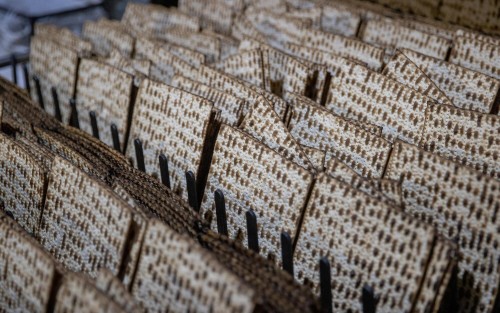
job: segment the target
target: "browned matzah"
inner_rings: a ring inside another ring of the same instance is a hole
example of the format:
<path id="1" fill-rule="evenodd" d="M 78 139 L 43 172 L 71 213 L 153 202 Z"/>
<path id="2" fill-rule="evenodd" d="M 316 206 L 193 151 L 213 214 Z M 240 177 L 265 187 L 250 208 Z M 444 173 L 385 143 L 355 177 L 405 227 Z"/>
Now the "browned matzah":
<path id="1" fill-rule="evenodd" d="M 144 80 L 139 90 L 135 105 L 126 154 L 137 167 L 134 143 L 134 139 L 141 139 L 143 147 L 145 167 L 147 173 L 159 175 L 160 171 L 158 157 L 162 153 L 168 158 L 170 179 L 173 191 L 187 199 L 187 193 L 185 177 L 185 172 L 189 170 L 199 177 L 203 146 L 211 127 L 210 122 L 213 118 L 215 113 L 212 103 L 205 99 L 176 88 L 149 80 Z"/>
<path id="2" fill-rule="evenodd" d="M 39 235 L 42 246 L 69 270 L 85 272 L 94 278 L 100 268 L 107 268 L 115 275 L 119 274 L 127 238 L 132 222 L 131 208 L 113 192 L 63 159 L 56 158 L 52 167 L 47 194 Z"/>
<path id="3" fill-rule="evenodd" d="M 309 170 L 314 170 L 313 166 L 302 149 L 289 132 L 284 124 L 273 110 L 271 106 L 263 101 L 264 102 L 257 103 L 252 109 L 244 118 L 239 128 L 247 133 L 281 155 L 299 165 Z"/>
<path id="4" fill-rule="evenodd" d="M 219 188 L 224 194 L 227 211 L 228 230 L 230 238 L 235 238 L 247 245 L 247 237 L 245 217 L 246 210 L 251 209 L 256 213 L 259 237 L 260 253 L 280 264 L 281 259 L 280 246 L 280 236 L 282 231 L 287 231 L 293 239 L 299 225 L 299 221 L 313 180 L 313 175 L 303 168 L 286 159 L 249 136 L 233 128 L 223 125 L 217 139 L 201 208 L 201 214 L 211 221 L 211 227 L 215 228 L 214 193 Z"/>
<path id="5" fill-rule="evenodd" d="M 36 23 L 34 29 L 34 34 L 37 36 L 47 36 L 51 39 L 64 46 L 70 49 L 77 51 L 80 57 L 89 57 L 92 52 L 92 44 L 73 33 L 68 29 L 59 27 L 49 24 L 44 24 Z"/>
<path id="6" fill-rule="evenodd" d="M 99 138 L 109 146 L 113 146 L 113 140 L 111 130 L 111 125 L 116 124 L 119 135 L 121 150 L 126 146 L 125 139 L 127 128 L 129 109 L 131 101 L 133 82 L 133 76 L 109 65 L 88 59 L 84 59 L 80 62 L 78 74 L 78 80 L 76 94 L 77 108 L 80 128 L 87 133 L 92 134 L 92 129 L 89 112 L 94 111 L 96 115 L 97 124 L 99 132 Z"/>
<path id="7" fill-rule="evenodd" d="M 125 29 L 114 25 L 112 21 L 104 20 L 97 21 L 88 21 L 84 23 L 82 33 L 83 38 L 91 42 L 93 46 L 93 50 L 97 55 L 105 57 L 109 55 L 113 49 L 117 49 L 122 54 L 127 57 L 131 57 L 134 49 L 135 41 L 134 37 L 127 33 Z"/>
<path id="8" fill-rule="evenodd" d="M 459 108 L 472 110 L 484 113 L 490 113 L 500 90 L 500 81 L 487 75 L 466 68 L 461 66 L 424 55 L 407 49 L 402 49 L 401 52 L 423 71 L 451 101 L 453 105 Z"/>
<path id="9" fill-rule="evenodd" d="M 24 229 L 29 233 L 36 236 L 37 234 L 42 213 L 44 194 L 44 188 L 46 180 L 42 165 L 31 156 L 31 153 L 16 143 L 10 138 L 0 133 L 0 201 L 3 202 L 4 210 L 11 213 L 13 217 L 19 224 Z"/>
<path id="10" fill-rule="evenodd" d="M 407 48 L 434 57 L 444 60 L 446 57 L 451 45 L 450 41 L 444 38 L 423 32 L 403 26 L 397 22 L 392 21 L 389 19 L 384 19 L 380 20 L 371 20 L 366 23 L 362 34 L 362 40 L 369 43 L 391 49 L 398 48 Z"/>
<path id="11" fill-rule="evenodd" d="M 449 59 L 450 62 L 485 74 L 500 80 L 500 46 L 472 38 L 461 36 L 454 39 L 451 55 Z"/>
<path id="12" fill-rule="evenodd" d="M 462 257 L 458 260 L 458 295 L 460 312 L 490 312 L 498 292 L 497 287 L 500 280 L 500 267 L 497 261 L 500 256 L 498 245 L 500 238 L 498 212 L 500 204 L 500 182 L 471 169 L 440 157 L 434 154 L 421 150 L 414 146 L 397 141 L 394 146 L 387 168 L 385 177 L 402 181 L 403 201 L 405 211 L 413 216 L 434 226 L 444 237 L 457 242 Z"/>
<path id="13" fill-rule="evenodd" d="M 423 129 L 420 144 L 424 149 L 466 165 L 470 166 L 486 174 L 499 179 L 500 175 L 500 116 L 475 112 L 442 105 L 430 104 L 427 109 L 425 126 Z"/>
<path id="14" fill-rule="evenodd" d="M 400 52 L 396 52 L 396 53 L 383 70 L 383 74 L 390 78 L 395 80 L 404 85 L 406 85 L 415 90 L 432 99 L 438 103 L 443 104 L 453 105 L 451 101 L 446 96 L 423 71 L 404 54 Z"/>
<path id="15" fill-rule="evenodd" d="M 322 150 L 326 152 L 327 161 L 333 156 L 345 163 L 357 173 L 364 177 L 373 178 L 380 178 L 384 172 L 385 163 L 388 158 L 391 147 L 390 143 L 383 139 L 364 130 L 340 117 L 334 115 L 323 108 L 311 105 L 297 100 L 292 107 L 293 114 L 289 125 L 290 133 L 300 144 Z"/>
<path id="16" fill-rule="evenodd" d="M 389 138 L 398 138 L 414 144 L 418 143 L 425 119 L 425 111 L 428 104 L 433 102 L 431 99 L 381 74 L 373 72 L 362 66 L 355 64 L 348 66 L 340 65 L 338 74 L 331 79 L 330 87 L 325 107 L 336 114 L 346 118 L 381 126 L 383 135 Z"/>
<path id="17" fill-rule="evenodd" d="M 35 36 L 31 38 L 30 55 L 30 62 L 31 72 L 39 77 L 45 111 L 55 117 L 55 107 L 52 96 L 51 89 L 53 86 L 57 90 L 62 119 L 64 123 L 68 122 L 70 115 L 70 109 L 69 100 L 73 97 L 77 76 L 78 53 L 75 51 L 60 45 L 46 37 Z M 38 102 L 34 80 L 30 80 L 31 85 L 32 99 Z"/>
<path id="18" fill-rule="evenodd" d="M 40 247 L 33 239 L 22 233 L 15 223 L 7 217 L 2 218 L 0 213 L 0 311 L 5 312 L 44 312 L 48 309 L 49 299 L 54 280 L 56 273 L 56 267 L 52 258 L 45 252 Z"/>
<path id="19" fill-rule="evenodd" d="M 126 313 L 116 302 L 109 298 L 84 277 L 74 273 L 71 273 L 64 276 L 55 300 L 55 304 L 54 313 L 64 313 L 68 312 L 91 313 L 96 312 L 111 313 Z"/>
<path id="20" fill-rule="evenodd" d="M 381 69 L 382 65 L 384 52 L 383 50 L 374 46 L 354 38 L 349 38 L 314 30 L 311 30 L 305 34 L 302 40 L 302 44 L 309 47 L 331 53 L 366 64 L 370 68 L 377 71 Z"/>
<path id="21" fill-rule="evenodd" d="M 330 261 L 332 274 L 333 311 L 348 311 L 361 312 L 361 289 L 364 284 L 372 286 L 380 297 L 376 309 L 385 312 L 410 312 L 413 304 L 419 293 L 420 282 L 425 278 L 425 266 L 430 255 L 435 235 L 432 228 L 411 218 L 395 208 L 350 187 L 322 173 L 315 184 L 306 211 L 294 255 L 296 278 L 314 288 L 316 294 L 319 294 L 319 259 L 324 256 Z"/>
<path id="22" fill-rule="evenodd" d="M 241 119 L 243 113 L 246 109 L 248 105 L 243 99 L 237 97 L 219 90 L 179 75 L 175 75 L 171 83 L 172 86 L 186 91 L 207 99 L 213 102 L 215 108 L 221 111 L 221 122 L 225 123 L 232 126 L 237 126 Z"/>
<path id="23" fill-rule="evenodd" d="M 194 240 L 180 235 L 157 220 L 152 220 L 147 230 L 134 284 L 132 288 L 132 293 L 139 303 L 149 312 L 207 312 L 253 312 L 254 306 L 254 291 L 221 264 L 215 257 L 199 246 Z"/>

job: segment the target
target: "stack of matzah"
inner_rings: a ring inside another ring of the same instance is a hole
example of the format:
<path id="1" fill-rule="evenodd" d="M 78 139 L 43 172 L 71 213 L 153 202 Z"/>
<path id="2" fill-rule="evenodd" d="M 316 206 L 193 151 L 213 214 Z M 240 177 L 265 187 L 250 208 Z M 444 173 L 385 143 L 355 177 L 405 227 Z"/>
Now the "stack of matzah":
<path id="1" fill-rule="evenodd" d="M 129 3 L 121 20 L 86 22 L 81 36 L 51 25 L 35 25 L 29 68 L 30 93 L 0 79 L 0 230 L 5 234 L 0 241 L 0 306 L 4 311 L 223 312 L 370 312 L 370 302 L 381 312 L 498 312 L 500 304 L 499 232 L 500 166 L 500 42 L 494 20 L 496 4 L 469 5 L 461 1 L 413 1 L 181 0 L 178 8 Z M 24 278 L 22 267 L 38 269 Z"/>

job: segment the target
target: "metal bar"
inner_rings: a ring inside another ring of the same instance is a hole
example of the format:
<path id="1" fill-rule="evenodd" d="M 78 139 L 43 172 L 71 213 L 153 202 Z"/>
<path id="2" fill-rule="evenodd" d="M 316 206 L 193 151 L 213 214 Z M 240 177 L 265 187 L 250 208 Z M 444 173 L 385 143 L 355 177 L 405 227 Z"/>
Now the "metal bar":
<path id="1" fill-rule="evenodd" d="M 362 290 L 362 297 L 363 313 L 375 313 L 376 311 L 376 299 L 374 295 L 374 291 L 372 287 L 365 285 Z"/>
<path id="2" fill-rule="evenodd" d="M 249 249 L 250 249 L 258 253 L 259 253 L 258 231 L 257 226 L 257 218 L 253 210 L 249 209 L 246 213 L 247 230 L 248 244 Z"/>
<path id="3" fill-rule="evenodd" d="M 37 94 L 38 101 L 40 106 L 44 111 L 45 109 L 42 92 L 41 90 L 40 81 L 38 77 L 39 76 L 34 75 L 33 77 L 34 83 L 35 81 L 35 86 Z"/>
<path id="4" fill-rule="evenodd" d="M 112 138 L 113 142 L 113 146 L 115 150 L 121 153 L 121 150 L 119 136 L 118 130 L 116 124 L 112 123 L 110 127 L 111 129 Z"/>
<path id="5" fill-rule="evenodd" d="M 216 209 L 217 226 L 219 234 L 223 235 L 228 236 L 227 223 L 226 209 L 225 204 L 225 200 L 223 192 L 219 189 L 217 189 L 214 193 L 214 198 Z"/>
<path id="6" fill-rule="evenodd" d="M 24 79 L 25 81 L 25 86 L 27 90 L 29 95 L 31 95 L 31 87 L 29 75 L 28 69 L 26 63 L 23 63 L 22 66 Z"/>
<path id="7" fill-rule="evenodd" d="M 283 270 L 284 270 L 293 276 L 294 276 L 293 257 L 293 247 L 291 238 L 288 232 L 282 232 L 281 235 L 281 244 L 282 260 L 282 264 Z"/>
<path id="8" fill-rule="evenodd" d="M 62 122 L 61 110 L 60 109 L 60 104 L 57 91 L 55 87 L 52 87 L 51 90 L 53 101 L 55 109 L 55 116 L 58 121 Z"/>
<path id="9" fill-rule="evenodd" d="M 98 126 L 97 123 L 96 115 L 95 111 L 90 111 L 89 114 L 91 125 L 93 137 L 97 138 L 95 139 L 100 139 Z"/>
<path id="10" fill-rule="evenodd" d="M 70 125 L 76 128 L 80 129 L 80 127 L 78 113 L 75 99 L 70 99 L 71 115 L 71 121 Z"/>
<path id="11" fill-rule="evenodd" d="M 137 167 L 140 171 L 145 172 L 146 172 L 144 160 L 143 149 L 142 143 L 140 139 L 135 139 L 134 142 L 135 151 L 137 163 Z"/>
<path id="12" fill-rule="evenodd" d="M 196 186 L 196 179 L 194 173 L 191 171 L 186 171 L 186 181 L 188 194 L 188 198 L 189 204 L 194 210 L 198 212 L 199 210 L 198 204 L 198 200 Z"/>
<path id="13" fill-rule="evenodd" d="M 326 257 L 322 257 L 319 262 L 320 268 L 320 293 L 321 311 L 324 313 L 333 313 L 332 304 L 331 278 L 331 270 L 329 261 Z"/>
<path id="14" fill-rule="evenodd" d="M 13 80 L 14 84 L 18 85 L 17 68 L 17 60 L 15 55 L 13 53 L 11 56 L 11 60 L 12 72 Z"/>
<path id="15" fill-rule="evenodd" d="M 170 189 L 171 189 L 170 179 L 169 174 L 168 160 L 166 156 L 162 153 L 161 153 L 159 157 L 159 162 L 161 178 L 162 183 Z"/>

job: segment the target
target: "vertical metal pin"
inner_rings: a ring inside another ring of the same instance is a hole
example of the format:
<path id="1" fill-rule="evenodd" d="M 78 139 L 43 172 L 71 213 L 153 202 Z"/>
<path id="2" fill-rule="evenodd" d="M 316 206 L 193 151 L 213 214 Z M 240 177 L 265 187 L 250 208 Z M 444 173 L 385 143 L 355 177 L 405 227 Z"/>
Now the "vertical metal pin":
<path id="1" fill-rule="evenodd" d="M 219 189 L 217 189 L 214 193 L 214 198 L 216 209 L 217 226 L 219 234 L 223 235 L 228 236 L 227 223 L 226 209 L 225 204 L 225 200 L 223 192 Z"/>

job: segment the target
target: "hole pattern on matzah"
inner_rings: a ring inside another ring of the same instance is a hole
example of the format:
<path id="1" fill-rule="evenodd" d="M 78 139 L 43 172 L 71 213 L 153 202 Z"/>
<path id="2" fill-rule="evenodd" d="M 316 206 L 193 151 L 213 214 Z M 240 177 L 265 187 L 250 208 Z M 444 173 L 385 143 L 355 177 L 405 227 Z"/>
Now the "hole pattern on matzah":
<path id="1" fill-rule="evenodd" d="M 484 113 L 490 112 L 500 88 L 500 82 L 496 79 L 484 74 L 444 61 L 427 56 L 404 48 L 401 52 L 424 72 L 451 101 L 453 105 L 459 108 L 472 110 Z"/>
<path id="2" fill-rule="evenodd" d="M 332 53 L 336 55 L 357 61 L 367 65 L 370 68 L 377 71 L 382 68 L 384 51 L 381 49 L 353 38 L 348 38 L 316 30 L 311 30 L 304 34 L 301 42 L 297 43 L 319 50 Z"/>
<path id="3" fill-rule="evenodd" d="M 406 212 L 436 227 L 439 233 L 451 240 L 457 240 L 461 255 L 459 262 L 459 307 L 462 312 L 489 312 L 493 305 L 500 276 L 499 265 L 497 261 L 500 257 L 500 251 L 498 247 L 500 240 L 500 219 L 496 216 L 500 206 L 500 182 L 468 168 L 419 149 L 412 145 L 396 142 L 386 172 L 386 177 L 394 179 L 402 179 L 403 203 Z"/>
<path id="4" fill-rule="evenodd" d="M 93 282 L 96 288 L 103 293 L 113 301 L 120 305 L 126 312 L 138 312 L 139 307 L 134 298 L 123 283 L 108 270 L 102 268 L 97 275 L 96 279 Z"/>
<path id="5" fill-rule="evenodd" d="M 129 243 L 128 259 L 122 280 L 123 285 L 130 287 L 132 282 L 139 257 L 142 243 L 146 230 L 149 217 L 142 211 L 141 207 L 137 207 L 136 202 L 132 196 L 120 184 L 116 183 L 113 187 L 113 191 L 132 208 L 133 218 L 132 216 L 134 236 L 129 240 L 133 241 Z"/>
<path id="6" fill-rule="evenodd" d="M 107 20 L 100 20 L 96 22 L 92 21 L 88 21 L 84 23 L 82 33 L 83 38 L 84 38 L 92 43 L 94 52 L 98 55 L 105 57 L 109 55 L 113 49 L 117 49 L 122 54 L 127 57 L 131 57 L 134 47 L 135 41 L 133 36 L 127 33 L 125 28 L 121 28 L 120 23 Z"/>
<path id="7" fill-rule="evenodd" d="M 253 300 L 254 292 L 226 268 L 214 257 L 200 247 L 196 242 L 178 234 L 157 220 L 153 220 L 149 225 L 145 238 L 135 280 L 132 289 L 132 293 L 138 302 L 149 312 L 253 312 L 254 304 Z"/>
<path id="8" fill-rule="evenodd" d="M 348 37 L 354 37 L 357 33 L 359 26 L 361 22 L 361 16 L 357 13 L 347 7 L 337 3 L 334 5 L 324 5 L 322 9 L 321 25 L 321 29 L 326 32 L 333 33 L 341 35 Z"/>
<path id="9" fill-rule="evenodd" d="M 62 28 L 51 24 L 36 23 L 34 29 L 34 34 L 37 36 L 48 36 L 54 41 L 68 48 L 76 50 L 81 57 L 89 57 L 92 52 L 92 44 L 76 35 L 70 30 L 66 28 Z"/>
<path id="10" fill-rule="evenodd" d="M 325 175 L 321 175 L 315 183 L 305 214 L 294 256 L 296 278 L 314 288 L 316 294 L 319 294 L 319 260 L 323 255 L 329 258 L 332 271 L 332 285 L 333 305 L 336 310 L 361 312 L 361 290 L 364 284 L 372 286 L 381 297 L 376 308 L 383 312 L 409 312 L 416 297 L 433 241 L 434 235 L 432 228 L 427 227 L 392 207 Z"/>
<path id="11" fill-rule="evenodd" d="M 20 226 L 33 236 L 37 233 L 43 205 L 43 196 L 45 180 L 45 176 L 42 166 L 33 158 L 28 151 L 4 135 L 0 133 L 0 198 L 4 206 L 4 210 L 11 213 Z"/>
<path id="12" fill-rule="evenodd" d="M 472 70 L 478 71 L 500 80 L 500 46 L 496 44 L 493 44 L 472 38 L 460 36 L 454 39 L 453 46 L 449 61 L 456 64 Z"/>
<path id="13" fill-rule="evenodd" d="M 187 192 L 185 178 L 185 172 L 189 170 L 196 174 L 201 161 L 202 150 L 205 137 L 208 130 L 210 117 L 213 107 L 210 101 L 173 87 L 151 81 L 146 79 L 142 84 L 137 97 L 130 133 L 130 138 L 127 149 L 127 155 L 136 165 L 134 140 L 139 139 L 143 142 L 144 160 L 147 173 L 155 173 L 159 176 L 160 172 L 158 158 L 162 152 L 169 160 L 169 171 L 172 190 L 187 199 Z"/>
<path id="14" fill-rule="evenodd" d="M 313 170 L 314 168 L 299 144 L 297 143 L 283 123 L 270 106 L 266 103 L 260 102 L 253 107 L 250 113 L 247 114 L 240 125 L 240 129 L 244 131 L 284 157 L 309 170 Z"/>
<path id="15" fill-rule="evenodd" d="M 198 31 L 200 27 L 200 23 L 198 18 L 181 12 L 175 8 L 167 8 L 163 6 L 137 3 L 128 3 L 121 21 L 131 32 L 136 34 L 139 37 L 145 35 L 157 36 L 159 34 L 168 30 L 169 28 L 177 26 L 195 31 Z"/>
<path id="16" fill-rule="evenodd" d="M 50 177 L 45 206 L 39 233 L 40 240 L 45 250 L 49 252 L 69 270 L 86 273 L 93 277 L 101 267 L 107 268 L 116 276 L 121 265 L 126 238 L 132 221 L 132 216 L 129 206 L 110 190 L 97 182 L 66 161 L 58 158 L 54 160 Z"/>
<path id="17" fill-rule="evenodd" d="M 190 0 L 188 1 L 180 1 L 179 6 L 179 10 L 193 16 L 199 17 L 202 29 L 211 29 L 225 35 L 230 35 L 233 22 L 235 16 L 229 3 L 218 1 Z"/>
<path id="18" fill-rule="evenodd" d="M 301 145 L 301 147 L 305 154 L 313 165 L 318 171 L 323 171 L 323 170 L 325 166 L 325 152 L 319 149 L 317 149 Z"/>
<path id="19" fill-rule="evenodd" d="M 211 87 L 197 82 L 188 78 L 176 74 L 171 83 L 171 86 L 181 89 L 207 99 L 213 102 L 215 108 L 221 111 L 221 122 L 233 126 L 237 125 L 242 115 L 242 112 L 247 106 L 246 102 L 242 99 L 223 92 Z"/>
<path id="20" fill-rule="evenodd" d="M 111 312 L 121 313 L 125 312 L 120 306 L 101 292 L 87 279 L 76 274 L 66 274 L 56 296 L 54 313 L 67 313 L 71 312 L 88 313 L 100 312 L 113 313 Z"/>
<path id="21" fill-rule="evenodd" d="M 391 49 L 396 48 L 405 48 L 420 52 L 421 53 L 444 60 L 451 45 L 450 41 L 444 38 L 409 28 L 388 19 L 382 19 L 380 20 L 371 20 L 366 23 L 364 29 L 362 36 L 363 41 Z"/>
<path id="22" fill-rule="evenodd" d="M 399 138 L 407 142 L 417 144 L 425 118 L 425 109 L 432 100 L 416 91 L 382 75 L 371 71 L 362 66 L 352 63 L 350 67 L 341 65 L 338 74 L 331 79 L 330 88 L 325 106 L 334 113 L 343 117 L 373 124 L 382 127 L 382 132 L 388 136 Z"/>
<path id="23" fill-rule="evenodd" d="M 5 312 L 45 312 L 48 303 L 54 275 L 55 275 L 55 267 L 51 258 L 26 234 L 21 233 L 22 230 L 9 224 L 10 222 L 6 216 L 3 221 L 0 215 L 0 311 Z"/>
<path id="24" fill-rule="evenodd" d="M 122 56 L 118 50 L 114 49 L 110 54 L 109 57 L 101 60 L 102 62 L 114 67 L 124 72 L 134 76 L 134 85 L 139 86 L 141 81 L 145 76 L 149 76 L 151 65 L 151 61 L 146 59 L 132 59 Z"/>
<path id="25" fill-rule="evenodd" d="M 99 139 L 109 146 L 113 146 L 113 140 L 110 126 L 114 123 L 117 127 L 118 132 L 122 149 L 125 145 L 124 139 L 127 128 L 127 121 L 133 82 L 133 76 L 122 71 L 116 68 L 102 63 L 87 59 L 82 59 L 79 66 L 76 97 L 78 114 L 80 129 L 92 135 L 92 128 L 90 120 L 89 112 L 93 110 L 96 114 L 97 125 L 99 132 Z"/>
<path id="26" fill-rule="evenodd" d="M 376 136 L 321 108 L 297 101 L 292 107 L 293 113 L 289 126 L 290 132 L 300 144 L 304 145 L 325 151 L 327 160 L 332 156 L 343 162 L 363 177 L 374 178 L 381 178 L 391 147 L 390 143 L 381 138 Z"/>
<path id="27" fill-rule="evenodd" d="M 257 86 L 264 88 L 263 56 L 261 50 L 257 49 L 256 50 L 244 51 L 229 57 L 212 65 L 217 69 L 222 71 L 237 78 Z"/>
<path id="28" fill-rule="evenodd" d="M 275 99 L 272 94 L 258 91 L 257 87 L 248 86 L 237 80 L 216 70 L 206 66 L 201 66 L 199 71 L 194 73 L 190 72 L 182 74 L 189 78 L 211 87 L 230 94 L 236 97 L 243 99 L 252 107 L 257 101 L 261 101 L 261 96 L 272 103 L 275 111 L 280 117 L 284 117 L 286 110 L 286 103 L 283 101 L 271 101 Z"/>
<path id="29" fill-rule="evenodd" d="M 429 151 L 471 167 L 481 172 L 496 178 L 500 180 L 500 116 L 480 113 L 451 107 L 442 105 L 430 104 L 426 113 L 426 121 L 421 137 L 420 146 Z"/>
<path id="30" fill-rule="evenodd" d="M 221 55 L 221 44 L 220 40 L 216 37 L 212 35 L 205 33 L 190 31 L 183 29 L 177 28 L 173 28 L 164 32 L 157 37 L 170 43 L 182 46 L 204 54 L 207 62 L 211 63 L 215 62 L 219 60 Z"/>
<path id="31" fill-rule="evenodd" d="M 78 56 L 76 52 L 68 48 L 63 47 L 47 37 L 34 36 L 31 40 L 30 51 L 30 66 L 31 72 L 39 77 L 45 109 L 50 115 L 55 116 L 55 108 L 52 96 L 51 89 L 53 86 L 57 90 L 62 119 L 66 123 L 69 119 L 71 110 L 70 109 L 69 101 L 73 96 L 74 87 L 76 83 Z M 34 80 L 30 79 L 32 98 L 38 101 Z"/>
<path id="32" fill-rule="evenodd" d="M 154 57 L 154 50 L 156 45 L 160 45 L 160 49 L 164 49 L 170 52 L 175 56 L 193 66 L 197 68 L 201 65 L 205 63 L 205 56 L 201 53 L 195 51 L 178 45 L 166 43 L 161 41 L 158 41 L 154 39 L 142 36 L 136 39 L 136 43 L 134 57 L 136 59 L 141 59 Z"/>
<path id="33" fill-rule="evenodd" d="M 256 213 L 259 241 L 260 253 L 278 263 L 281 258 L 280 247 L 280 236 L 282 231 L 286 231 L 294 238 L 306 200 L 309 188 L 312 183 L 313 178 L 312 174 L 303 168 L 289 161 L 249 136 L 228 126 L 222 126 L 217 139 L 208 177 L 207 184 L 200 211 L 203 217 L 212 214 L 211 228 L 216 229 L 215 217 L 214 192 L 218 189 L 223 191 L 226 204 L 229 238 L 241 237 L 243 244 L 247 246 L 246 211 L 251 209 Z"/>
<path id="34" fill-rule="evenodd" d="M 446 96 L 425 74 L 422 70 L 402 53 L 401 52 L 397 52 L 385 67 L 383 71 L 383 74 L 390 78 L 395 80 L 404 85 L 408 86 L 417 91 L 441 104 L 454 105 Z"/>

